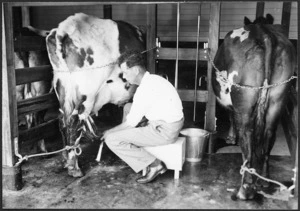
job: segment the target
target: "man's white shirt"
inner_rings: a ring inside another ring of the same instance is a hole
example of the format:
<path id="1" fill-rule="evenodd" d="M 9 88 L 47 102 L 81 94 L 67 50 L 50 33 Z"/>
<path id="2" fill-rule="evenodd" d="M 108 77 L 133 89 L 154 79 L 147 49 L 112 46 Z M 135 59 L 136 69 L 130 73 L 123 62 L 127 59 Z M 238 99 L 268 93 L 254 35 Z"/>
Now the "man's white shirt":
<path id="1" fill-rule="evenodd" d="M 132 106 L 130 111 L 126 118 L 126 122 L 130 125 L 134 127 L 139 123 L 144 115 L 149 121 L 162 120 L 168 123 L 179 121 L 183 118 L 182 103 L 180 98 L 176 90 L 172 84 L 161 76 L 156 75 L 146 72 L 143 77 L 140 84 L 135 93 L 133 100 Z"/>

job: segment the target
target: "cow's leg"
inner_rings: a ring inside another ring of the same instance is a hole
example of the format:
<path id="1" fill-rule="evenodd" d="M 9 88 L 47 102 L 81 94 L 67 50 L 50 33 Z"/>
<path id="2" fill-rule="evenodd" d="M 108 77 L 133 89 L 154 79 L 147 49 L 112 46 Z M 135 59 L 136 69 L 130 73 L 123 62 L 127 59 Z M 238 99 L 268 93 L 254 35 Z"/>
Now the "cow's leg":
<path id="1" fill-rule="evenodd" d="M 240 145 L 242 151 L 243 161 L 243 162 L 246 160 L 251 162 L 247 162 L 246 167 L 251 168 L 251 163 L 252 157 L 251 153 L 252 149 L 251 143 L 253 138 L 253 122 L 250 115 L 248 114 L 235 114 L 235 120 L 237 125 L 237 129 L 236 131 Z M 238 198 L 243 200 L 252 199 L 254 198 L 256 190 L 255 191 L 255 186 L 253 183 L 253 178 L 251 174 L 245 171 L 242 179 L 242 183 L 237 195 Z"/>
<path id="2" fill-rule="evenodd" d="M 235 132 L 237 136 L 237 140 L 241 148 L 243 159 L 243 164 L 247 159 L 246 167 L 251 168 L 257 168 L 252 164 L 257 163 L 253 161 L 253 147 L 254 131 L 253 129 L 255 125 L 254 116 L 255 110 L 254 110 L 259 92 L 254 90 L 240 89 L 233 89 L 231 93 L 231 97 L 233 105 L 233 116 Z M 256 192 L 255 187 L 254 180 L 256 177 L 246 171 L 245 171 L 242 177 L 241 186 L 236 196 L 240 199 L 245 200 L 254 198 Z"/>
<path id="3" fill-rule="evenodd" d="M 236 144 L 236 134 L 234 128 L 234 120 L 232 112 L 230 112 L 229 118 L 230 122 L 230 126 L 227 138 L 226 139 L 226 143 L 229 144 L 234 144 L 232 145 Z"/>
<path id="4" fill-rule="evenodd" d="M 85 120 L 83 121 L 87 120 L 88 116 L 90 115 L 92 110 L 94 106 L 95 100 L 95 96 L 91 96 L 87 95 L 85 101 L 83 102 L 82 103 L 80 107 L 81 107 L 81 111 L 78 115 L 80 121 Z"/>
<path id="5" fill-rule="evenodd" d="M 70 120 L 70 123 L 67 127 L 64 123 L 64 122 L 63 118 L 59 118 L 59 126 L 62 136 L 63 143 L 64 147 L 68 144 L 69 144 L 73 145 L 79 137 L 80 140 L 80 135 L 78 135 L 78 130 L 77 132 L 78 126 L 78 115 L 73 115 Z M 65 168 L 68 168 L 68 174 L 71 176 L 75 177 L 79 177 L 83 176 L 83 174 L 78 164 L 78 158 L 76 154 L 75 153 L 74 149 L 72 149 L 68 151 L 63 151 L 62 155 L 65 163 Z"/>
<path id="6" fill-rule="evenodd" d="M 65 126 L 64 121 L 62 116 L 61 116 L 58 118 L 59 122 L 59 129 L 61 133 L 62 137 L 63 148 L 64 147 L 67 145 L 67 135 L 66 130 L 67 132 L 67 127 Z M 62 157 L 65 163 L 66 162 L 67 162 L 68 157 L 67 152 L 68 151 L 63 151 L 62 153 Z"/>
<path id="7" fill-rule="evenodd" d="M 264 133 L 264 143 L 263 147 L 264 153 L 264 159 L 262 172 L 262 176 L 269 178 L 269 157 L 272 149 L 275 143 L 276 137 L 276 133 L 280 115 L 285 102 L 284 97 L 279 95 L 281 94 L 272 92 L 270 93 L 274 96 L 270 96 L 270 101 L 269 106 L 266 112 L 266 121 Z M 257 185 L 261 185 L 264 187 L 268 187 L 269 183 L 265 181 L 259 180 Z M 282 88 L 284 87 L 279 87 Z"/>
<path id="8" fill-rule="evenodd" d="M 39 111 L 35 113 L 34 114 L 34 121 L 35 125 L 39 125 L 45 122 L 44 119 L 46 112 L 46 110 L 41 110 L 43 111 Z M 45 153 L 48 152 L 46 146 L 45 141 L 46 140 L 43 139 L 39 140 L 37 144 L 38 148 L 39 151 L 40 149 L 40 151 Z"/>
<path id="9" fill-rule="evenodd" d="M 68 170 L 68 174 L 73 177 L 82 177 L 83 175 L 83 174 L 80 168 L 79 169 L 78 160 L 78 156 L 76 155 L 74 150 L 70 150 L 70 152 L 68 154 L 67 166 Z"/>

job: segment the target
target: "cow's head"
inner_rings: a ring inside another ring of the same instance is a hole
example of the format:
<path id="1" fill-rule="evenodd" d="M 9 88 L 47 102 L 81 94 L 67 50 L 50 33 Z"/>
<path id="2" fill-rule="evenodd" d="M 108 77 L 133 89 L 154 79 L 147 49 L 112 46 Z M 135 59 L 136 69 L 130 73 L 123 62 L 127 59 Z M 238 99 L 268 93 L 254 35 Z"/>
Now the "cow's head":
<path id="1" fill-rule="evenodd" d="M 273 16 L 269 14 L 267 14 L 266 17 L 262 17 L 262 16 L 256 18 L 252 23 L 252 20 L 251 22 L 249 18 L 245 17 L 244 18 L 244 25 L 257 24 L 273 24 L 274 20 Z"/>

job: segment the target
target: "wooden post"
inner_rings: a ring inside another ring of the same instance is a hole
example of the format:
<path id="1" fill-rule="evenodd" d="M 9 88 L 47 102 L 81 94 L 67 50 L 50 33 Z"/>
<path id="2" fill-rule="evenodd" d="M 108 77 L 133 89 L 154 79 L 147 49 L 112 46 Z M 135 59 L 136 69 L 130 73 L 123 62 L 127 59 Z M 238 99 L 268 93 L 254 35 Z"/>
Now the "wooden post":
<path id="1" fill-rule="evenodd" d="M 263 16 L 264 16 L 264 9 L 265 3 L 263 2 L 257 2 L 256 11 L 256 18 Z"/>
<path id="2" fill-rule="evenodd" d="M 297 200 L 298 198 L 298 178 L 299 180 L 298 174 L 299 176 L 298 172 L 299 168 L 298 167 L 298 141 L 297 144 L 296 153 L 295 168 L 296 174 L 295 183 L 295 187 L 294 196 Z"/>
<path id="3" fill-rule="evenodd" d="M 289 34 L 290 23 L 291 11 L 291 2 L 283 2 L 283 3 L 282 15 L 281 24 L 285 30 L 285 33 L 288 38 Z"/>
<path id="4" fill-rule="evenodd" d="M 105 19 L 112 19 L 112 5 L 103 5 L 104 20 Z"/>
<path id="5" fill-rule="evenodd" d="M 220 11 L 220 2 L 213 2 L 215 3 L 211 3 L 210 13 L 209 28 L 209 33 L 208 46 L 210 50 L 210 54 L 212 59 L 214 58 L 218 48 L 219 36 Z M 212 75 L 212 65 L 209 61 L 208 64 L 207 76 L 208 84 L 208 101 L 206 105 L 206 109 L 205 130 L 206 130 L 210 132 L 214 132 L 216 124 L 215 120 L 215 116 L 216 98 L 214 94 L 211 81 Z M 210 135 L 208 153 L 213 153 L 213 135 Z"/>
<path id="6" fill-rule="evenodd" d="M 18 142 L 18 124 L 17 111 L 16 92 L 15 75 L 14 64 L 14 60 L 13 35 L 12 12 L 12 8 L 10 3 L 4 3 L 4 11 L 1 13 L 5 15 L 2 18 L 2 27 L 3 31 L 2 32 L 2 75 L 2 84 L 3 88 L 2 97 L 2 115 L 3 113 L 2 122 L 2 168 L 3 172 L 2 173 L 3 177 L 2 181 L 3 187 L 12 190 L 20 190 L 22 187 L 22 174 L 21 167 L 15 167 L 14 142 Z"/>
<path id="7" fill-rule="evenodd" d="M 155 4 L 149 4 L 151 5 L 147 5 L 147 32 L 146 41 L 146 49 L 149 49 L 155 47 L 156 43 L 157 29 L 157 5 Z M 155 49 L 152 50 L 147 52 L 147 70 L 151 73 L 155 73 L 156 71 L 156 53 Z"/>
<path id="8" fill-rule="evenodd" d="M 297 200 L 298 198 L 298 178 L 299 180 L 298 173 L 298 147 L 299 145 L 297 141 L 296 146 L 295 164 L 296 177 L 295 180 L 296 178 L 295 185 L 295 190 L 294 195 Z M 298 119 L 298 109 L 296 109 L 295 116 L 296 114 L 295 119 L 299 120 Z M 298 128 L 298 121 L 295 122 L 297 122 L 296 124 L 296 128 Z M 297 131 L 297 137 L 299 136 L 298 129 Z"/>
<path id="9" fill-rule="evenodd" d="M 30 25 L 30 8 L 28 7 L 23 7 L 21 8 L 22 12 L 21 11 L 22 15 L 22 26 L 25 27 L 29 25 Z"/>
<path id="10" fill-rule="evenodd" d="M 174 86 L 177 90 L 178 88 L 178 76 L 179 60 L 179 39 L 180 23 L 180 4 L 178 1 L 177 6 L 177 14 L 176 35 L 176 56 L 175 71 L 175 75 Z"/>

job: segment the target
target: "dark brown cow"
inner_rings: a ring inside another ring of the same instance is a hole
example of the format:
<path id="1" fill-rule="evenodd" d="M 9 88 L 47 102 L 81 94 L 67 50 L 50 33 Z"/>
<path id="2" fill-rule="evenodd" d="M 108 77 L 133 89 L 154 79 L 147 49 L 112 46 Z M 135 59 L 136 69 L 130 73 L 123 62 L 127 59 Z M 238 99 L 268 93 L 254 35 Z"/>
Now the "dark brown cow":
<path id="1" fill-rule="evenodd" d="M 236 139 L 241 147 L 243 160 L 248 168 L 255 168 L 257 173 L 265 177 L 269 177 L 269 156 L 276 138 L 276 131 L 282 108 L 285 106 L 287 92 L 291 83 L 289 82 L 295 70 L 296 62 L 296 55 L 295 50 L 292 44 L 284 34 L 283 28 L 279 25 L 264 24 L 257 22 L 229 32 L 224 39 L 224 41 L 218 50 L 214 59 L 214 64 L 218 70 L 214 69 L 212 77 L 212 83 L 214 91 L 218 101 L 229 109 L 231 114 L 232 134 Z M 241 199 L 253 199 L 259 182 L 257 177 L 245 172 L 237 197 Z M 287 82 L 277 86 L 276 83 Z M 257 87 L 267 87 L 265 90 Z M 275 85 L 274 87 L 268 87 L 270 85 Z"/>
<path id="2" fill-rule="evenodd" d="M 97 133 L 92 119 L 90 115 L 97 114 L 104 104 L 111 103 L 121 105 L 131 99 L 137 86 L 132 86 L 123 79 L 121 70 L 117 63 L 119 56 L 124 52 L 128 50 L 134 50 L 141 51 L 145 50 L 145 43 L 143 39 L 143 35 L 138 28 L 125 22 L 99 18 L 81 13 L 79 13 L 69 17 L 59 24 L 58 28 L 53 29 L 47 37 L 46 42 L 49 56 L 54 72 L 53 85 L 60 103 L 61 119 L 61 130 L 66 144 L 73 146 L 78 144 L 81 135 L 86 135 L 89 137 L 97 137 Z M 83 174 L 78 166 L 77 157 L 74 150 L 69 150 L 67 161 L 68 173 L 74 177 L 81 177 Z"/>

